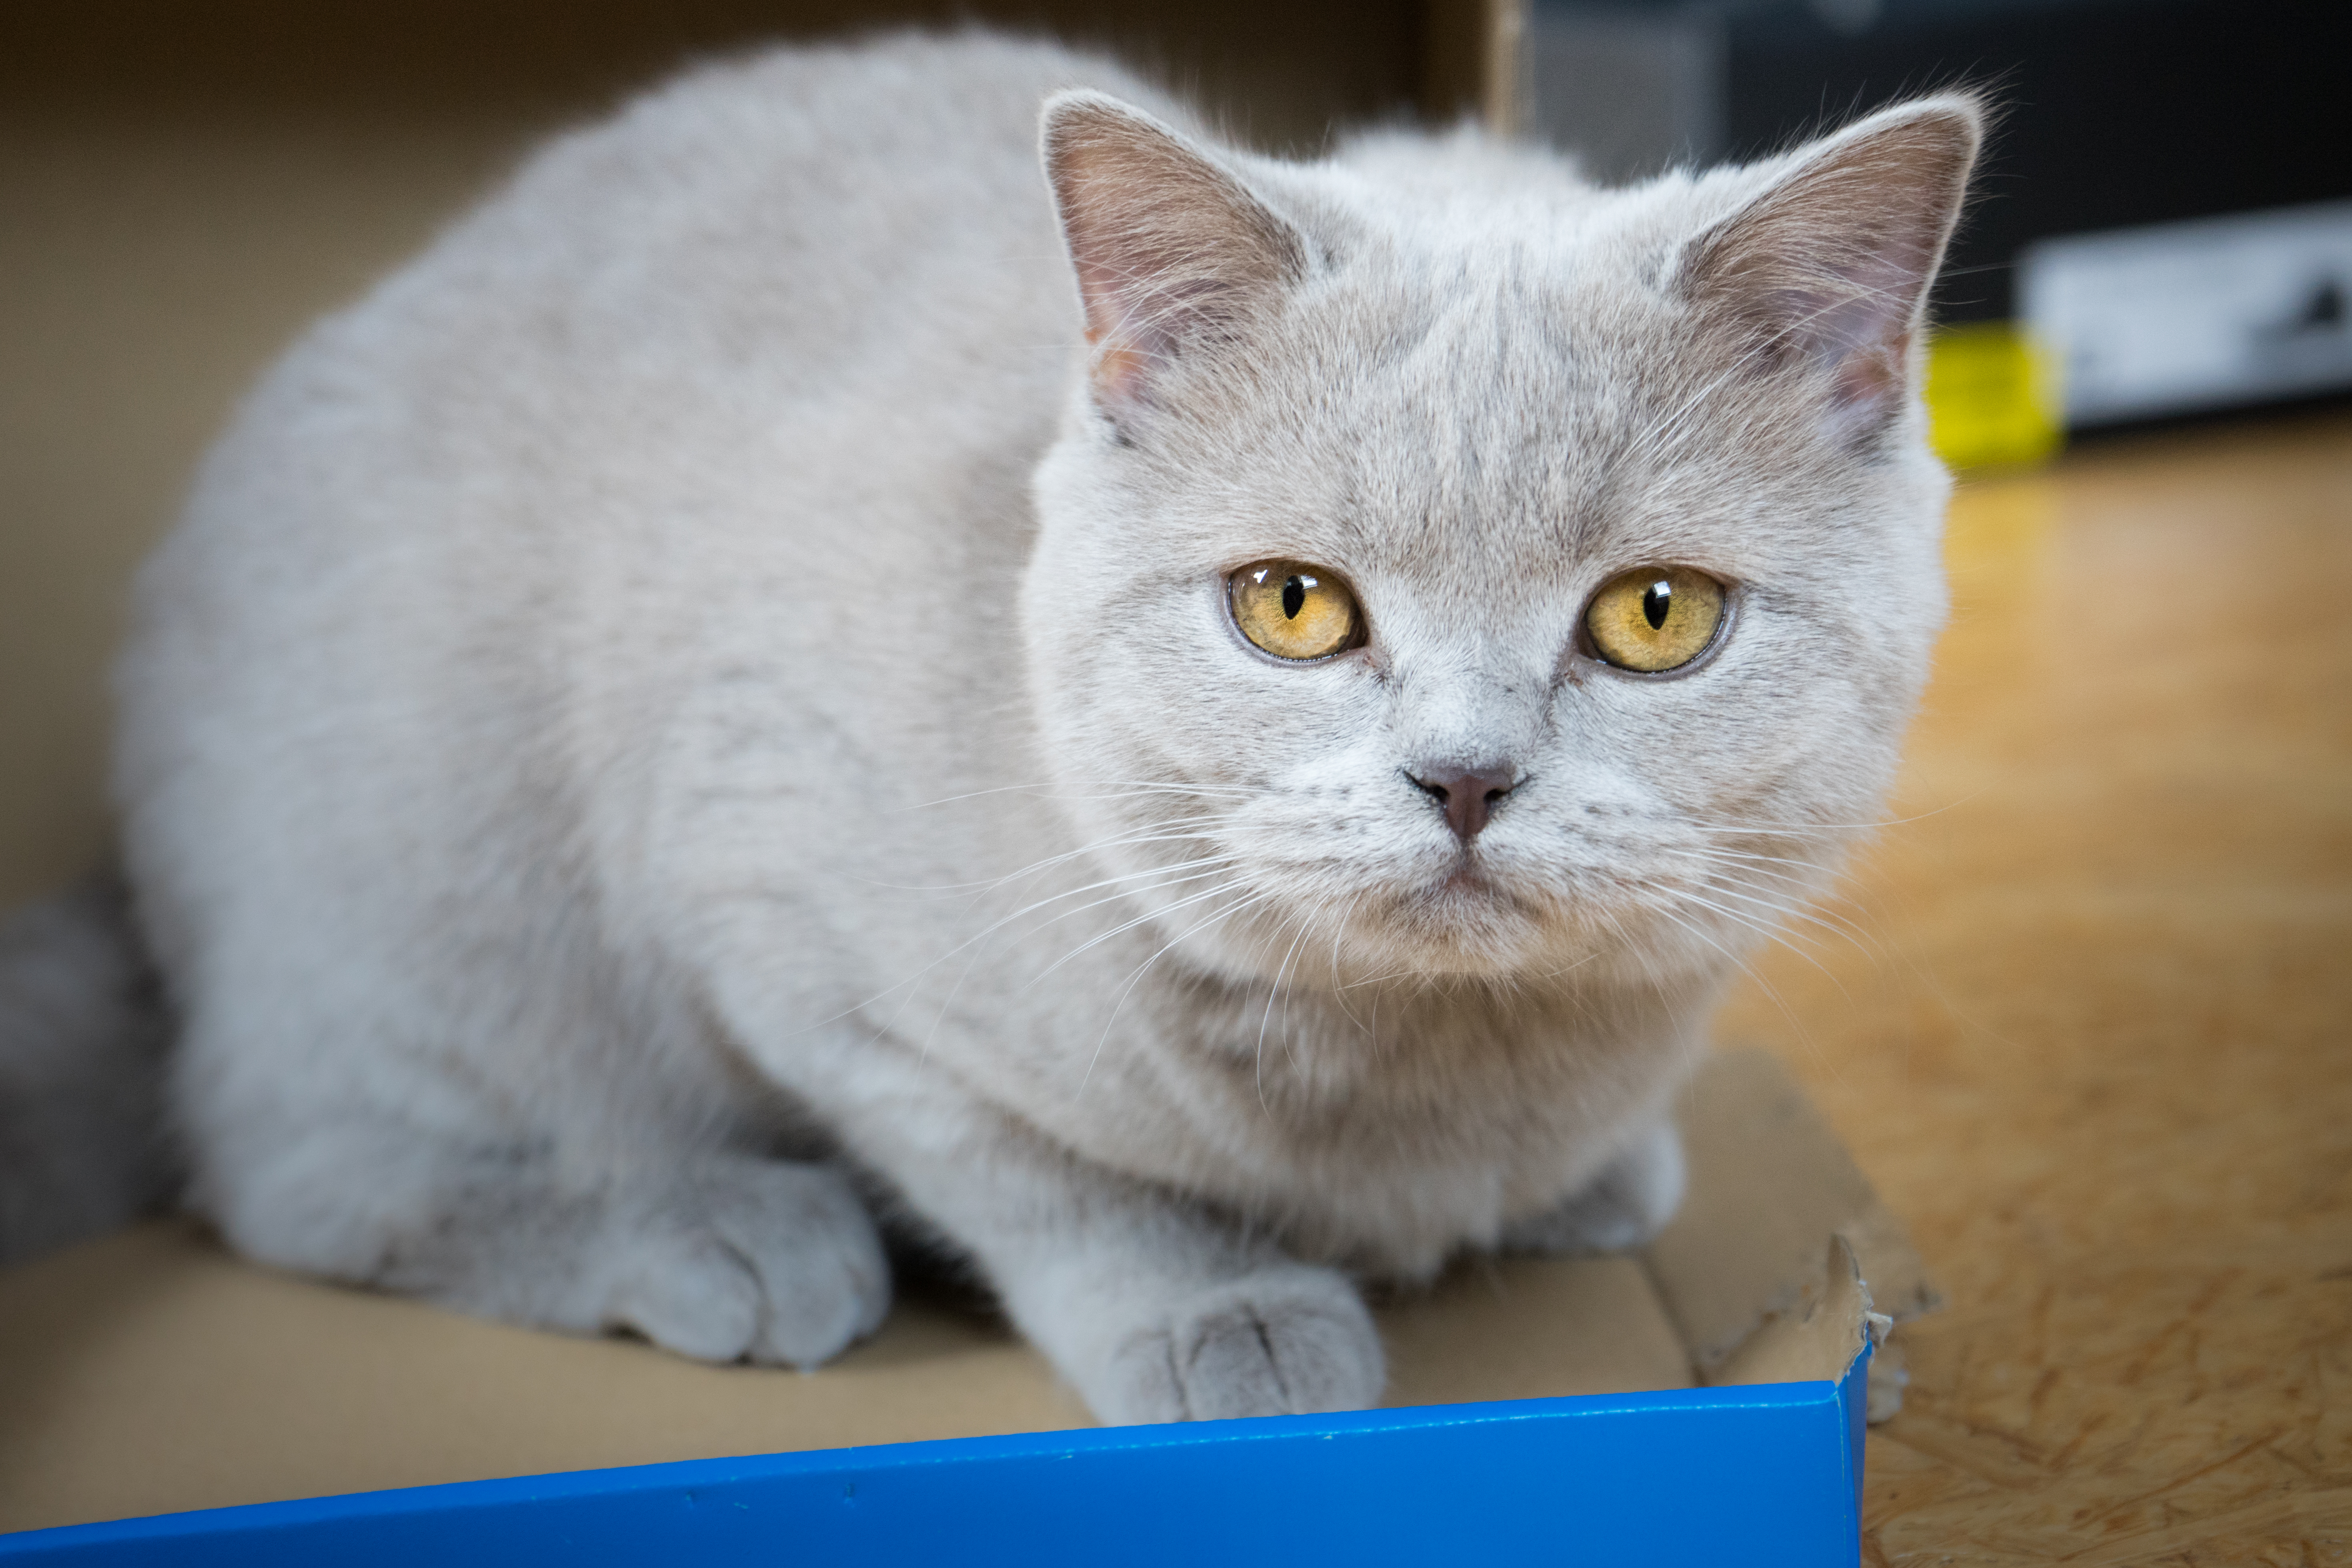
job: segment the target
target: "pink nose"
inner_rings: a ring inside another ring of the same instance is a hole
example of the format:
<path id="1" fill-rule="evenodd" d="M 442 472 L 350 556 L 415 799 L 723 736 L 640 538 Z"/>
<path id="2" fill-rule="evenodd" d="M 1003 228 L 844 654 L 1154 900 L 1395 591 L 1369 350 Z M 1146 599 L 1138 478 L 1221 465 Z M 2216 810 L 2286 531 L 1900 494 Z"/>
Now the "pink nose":
<path id="1" fill-rule="evenodd" d="M 1440 767 L 1407 776 L 1443 807 L 1450 828 L 1464 844 L 1468 844 L 1486 826 L 1493 807 L 1516 787 L 1515 771 L 1501 767 L 1480 769 Z"/>

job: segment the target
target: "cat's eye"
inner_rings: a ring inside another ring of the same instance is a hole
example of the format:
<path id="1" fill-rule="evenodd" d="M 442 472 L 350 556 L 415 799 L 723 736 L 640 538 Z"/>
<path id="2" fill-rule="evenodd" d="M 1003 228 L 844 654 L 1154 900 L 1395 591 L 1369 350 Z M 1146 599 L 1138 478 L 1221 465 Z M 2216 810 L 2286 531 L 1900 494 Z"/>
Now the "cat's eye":
<path id="1" fill-rule="evenodd" d="M 1332 656 L 1360 644 L 1364 619 L 1352 593 L 1327 571 L 1303 563 L 1279 560 L 1257 563 L 1234 573 L 1229 580 L 1229 602 L 1235 625 L 1253 644 L 1278 658 L 1308 662 Z"/>
<path id="2" fill-rule="evenodd" d="M 1660 673 L 1685 666 L 1707 649 L 1722 626 L 1726 605 L 1725 588 L 1717 579 L 1688 567 L 1648 567 L 1621 574 L 1601 588 L 1586 611 L 1585 627 L 1594 652 L 1606 663 L 1641 673 Z"/>

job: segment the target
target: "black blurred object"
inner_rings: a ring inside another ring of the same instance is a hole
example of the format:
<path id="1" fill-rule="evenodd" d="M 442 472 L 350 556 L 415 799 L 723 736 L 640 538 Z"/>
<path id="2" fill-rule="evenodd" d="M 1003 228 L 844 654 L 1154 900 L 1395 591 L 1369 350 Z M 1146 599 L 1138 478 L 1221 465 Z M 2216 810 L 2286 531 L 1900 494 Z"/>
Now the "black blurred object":
<path id="1" fill-rule="evenodd" d="M 1582 153 L 1594 175 L 1614 183 L 1681 164 L 1758 157 L 1898 98 L 1956 83 L 1990 89 L 2000 114 L 1974 205 L 1938 289 L 1937 314 L 1946 322 L 2008 319 L 2019 314 L 2012 266 L 2029 243 L 2053 237 L 2302 205 L 2352 195 L 2351 5 L 2346 0 L 1537 0 L 1528 47 L 1530 126 Z"/>

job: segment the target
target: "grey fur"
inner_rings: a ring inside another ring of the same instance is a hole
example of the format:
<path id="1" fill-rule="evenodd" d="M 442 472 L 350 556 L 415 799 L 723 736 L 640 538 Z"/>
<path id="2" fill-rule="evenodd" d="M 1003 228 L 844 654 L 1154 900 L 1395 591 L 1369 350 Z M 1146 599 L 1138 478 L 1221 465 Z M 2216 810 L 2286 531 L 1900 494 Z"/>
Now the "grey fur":
<path id="1" fill-rule="evenodd" d="M 92 879 L 68 893 L 19 911 L 0 925 L 0 1264 L 15 1262 L 112 1228 L 163 1202 L 173 1173 L 162 1120 L 162 1078 L 168 1020 L 159 984 L 140 951 L 121 882 L 110 875 Z"/>
<path id="2" fill-rule="evenodd" d="M 141 584 L 115 777 L 147 931 L 187 1013 L 173 1084 L 200 1207 L 256 1258 L 577 1331 L 628 1325 L 687 1354 L 815 1363 L 873 1325 L 887 1298 L 873 1207 L 961 1251 L 1098 1414 L 1117 1421 L 1361 1405 L 1381 1392 L 1381 1353 L 1351 1276 L 1426 1277 L 1464 1247 L 1637 1240 L 1679 1190 L 1668 1112 L 1724 975 L 1874 816 L 1943 608 L 1937 543 L 1947 479 L 1925 449 L 1909 344 L 1976 137 L 1972 104 L 1931 100 L 1774 163 L 1602 193 L 1554 158 L 1476 137 L 1372 136 L 1308 166 L 1225 150 L 1143 83 L 1053 47 L 968 34 L 774 53 L 694 73 L 553 146 L 412 266 L 311 333 L 255 393 Z M 1713 656 L 1677 679 L 1629 678 L 1580 651 L 1581 605 L 1613 573 L 1673 561 L 1737 584 L 1737 622 Z M 1369 610 L 1371 642 L 1323 665 L 1279 666 L 1244 644 L 1224 613 L 1225 574 L 1273 556 L 1344 573 Z M 1510 768 L 1519 785 L 1466 850 L 1411 775 L 1453 763 Z"/>

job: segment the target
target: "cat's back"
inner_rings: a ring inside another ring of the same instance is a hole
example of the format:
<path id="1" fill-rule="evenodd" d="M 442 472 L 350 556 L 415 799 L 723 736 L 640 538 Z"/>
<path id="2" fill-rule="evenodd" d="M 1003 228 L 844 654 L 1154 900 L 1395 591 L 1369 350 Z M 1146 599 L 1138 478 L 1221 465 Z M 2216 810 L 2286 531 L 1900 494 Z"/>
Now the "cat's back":
<path id="1" fill-rule="evenodd" d="M 968 30 L 768 50 L 698 68 L 541 150 L 500 189 L 356 304 L 318 323 L 257 388 L 206 464 L 181 523 L 143 571 L 123 662 L 117 773 L 132 852 L 161 910 L 212 861 L 305 845 L 373 856 L 372 822 L 402 821 L 425 841 L 499 843 L 523 863 L 547 836 L 593 835 L 589 784 L 642 769 L 666 722 L 731 662 L 831 669 L 772 700 L 920 716 L 926 694 L 879 689 L 918 662 L 842 614 L 863 584 L 894 582 L 907 597 L 898 626 L 971 647 L 969 580 L 1013 573 L 1027 539 L 1026 470 L 1052 432 L 1078 333 L 1077 308 L 1035 152 L 1038 107 L 1054 90 L 1087 84 L 1159 101 L 1114 66 L 1044 43 Z M 810 733 L 840 730 L 826 713 L 772 714 L 770 722 Z"/>
<path id="2" fill-rule="evenodd" d="M 994 341 L 1009 320 L 1056 330 L 1044 348 L 1064 347 L 1075 309 L 1036 154 L 1036 115 L 1045 98 L 1072 85 L 1107 85 L 1151 101 L 1157 96 L 1114 66 L 1049 43 L 971 30 L 953 34 L 906 33 L 835 46 L 781 47 L 700 68 L 636 100 L 610 120 L 556 141 L 444 249 L 446 267 L 417 269 L 426 287 L 467 276 L 504 294 L 494 307 L 509 321 L 535 313 L 511 292 L 553 282 L 574 327 L 601 331 L 704 374 L 739 362 L 763 361 L 772 377 L 813 387 L 862 369 L 867 357 L 921 323 L 974 345 Z"/>
<path id="3" fill-rule="evenodd" d="M 710 468 L 709 452 L 731 449 L 747 479 L 792 421 L 854 412 L 928 421 L 934 448 L 991 441 L 1000 430 L 960 426 L 1018 403 L 1032 422 L 1065 379 L 1077 315 L 1035 152 L 1036 116 L 1043 99 L 1071 84 L 1103 84 L 1150 101 L 1156 96 L 1111 65 L 1050 44 L 976 31 L 892 35 L 839 46 L 780 47 L 697 68 L 540 150 L 507 184 L 360 301 L 317 324 L 258 386 L 209 462 L 161 574 L 201 541 L 264 531 L 274 560 L 317 550 L 322 567 L 381 550 L 389 563 L 435 533 L 436 509 L 403 510 L 394 498 L 416 489 L 465 489 L 469 536 L 481 542 L 480 513 L 498 513 L 503 540 L 549 532 L 575 543 L 627 508 L 578 505 L 583 495 L 621 496 L 662 471 Z M 800 434 L 785 467 L 805 479 L 874 454 Z M 321 504 L 320 490 L 365 493 L 367 505 Z"/>

